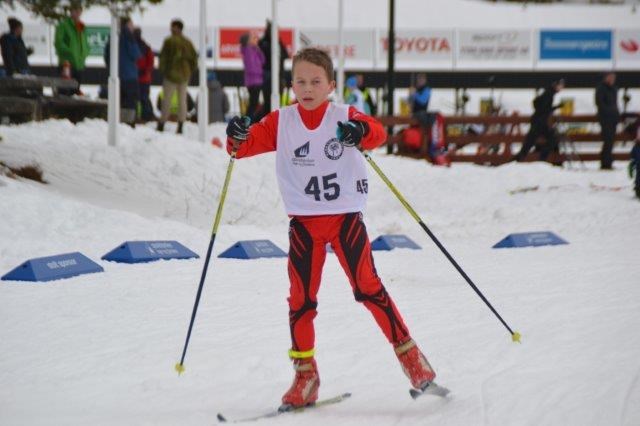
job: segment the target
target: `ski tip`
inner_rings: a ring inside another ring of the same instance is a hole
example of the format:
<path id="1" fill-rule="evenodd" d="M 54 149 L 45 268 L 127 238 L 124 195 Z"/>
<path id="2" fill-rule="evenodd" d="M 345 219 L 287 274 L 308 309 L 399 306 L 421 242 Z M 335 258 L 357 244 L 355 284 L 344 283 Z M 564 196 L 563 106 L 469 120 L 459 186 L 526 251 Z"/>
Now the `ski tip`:
<path id="1" fill-rule="evenodd" d="M 217 416 L 217 418 L 219 422 L 223 422 L 223 423 L 227 422 L 227 419 L 220 413 L 218 413 Z"/>
<path id="2" fill-rule="evenodd" d="M 422 393 L 414 389 L 410 389 L 409 391 L 410 395 L 414 400 L 418 398 L 421 394 Z"/>

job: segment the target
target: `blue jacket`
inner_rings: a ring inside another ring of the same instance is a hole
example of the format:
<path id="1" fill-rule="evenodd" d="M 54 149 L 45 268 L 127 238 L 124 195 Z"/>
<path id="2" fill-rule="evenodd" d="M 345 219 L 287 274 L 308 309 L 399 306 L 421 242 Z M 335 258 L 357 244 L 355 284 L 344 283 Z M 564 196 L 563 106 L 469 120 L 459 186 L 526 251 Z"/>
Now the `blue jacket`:
<path id="1" fill-rule="evenodd" d="M 126 28 L 123 28 L 120 34 L 119 41 L 119 70 L 118 77 L 122 80 L 138 80 L 138 70 L 136 62 L 142 55 L 138 45 L 134 38 L 133 34 Z M 105 63 L 109 66 L 110 44 L 110 40 L 105 47 L 104 54 Z"/>
<path id="2" fill-rule="evenodd" d="M 410 98 L 412 113 L 416 113 L 420 111 L 427 111 L 430 99 L 431 93 L 431 88 L 427 86 L 423 86 L 416 89 L 416 91 Z"/>

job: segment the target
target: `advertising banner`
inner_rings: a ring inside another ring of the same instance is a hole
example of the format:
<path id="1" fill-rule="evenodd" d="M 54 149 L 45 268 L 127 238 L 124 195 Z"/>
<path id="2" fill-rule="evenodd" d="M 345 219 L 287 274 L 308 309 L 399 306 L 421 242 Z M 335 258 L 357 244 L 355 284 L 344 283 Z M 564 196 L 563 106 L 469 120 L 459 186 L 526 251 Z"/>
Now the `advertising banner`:
<path id="1" fill-rule="evenodd" d="M 507 30 L 459 30 L 457 40 L 457 65 L 464 67 L 465 65 L 472 66 L 479 64 L 483 66 L 495 66 L 497 62 L 501 66 L 512 66 L 531 67 L 533 62 L 532 47 L 532 36 L 530 30 Z"/>
<path id="2" fill-rule="evenodd" d="M 540 30 L 539 56 L 540 60 L 566 60 L 573 61 L 577 60 L 602 61 L 612 60 L 612 30 Z"/>
<path id="3" fill-rule="evenodd" d="M 85 26 L 85 32 L 86 32 L 89 49 L 89 56 L 99 57 L 103 57 L 104 51 L 105 46 L 106 46 L 110 36 L 110 26 Z"/>
<path id="4" fill-rule="evenodd" d="M 355 61 L 366 61 L 368 65 L 373 65 L 375 51 L 374 50 L 375 30 L 344 30 L 343 39 L 344 57 L 346 62 Z M 338 48 L 338 32 L 334 29 L 328 29 L 324 30 L 298 30 L 298 48 L 315 47 L 328 51 L 332 58 L 337 59 L 339 55 Z"/>
<path id="5" fill-rule="evenodd" d="M 640 30 L 616 30 L 616 66 L 625 69 L 633 68 L 636 69 L 640 69 Z"/>
<path id="6" fill-rule="evenodd" d="M 396 32 L 395 43 L 395 55 L 396 65 L 400 68 L 416 67 L 431 68 L 453 68 L 453 61 L 454 35 L 452 30 L 400 30 Z M 388 48 L 388 39 L 385 33 L 380 32 L 378 46 L 379 63 L 386 63 Z"/>
<path id="7" fill-rule="evenodd" d="M 258 37 L 262 37 L 264 31 L 264 27 L 236 27 L 232 28 L 226 27 L 219 28 L 217 42 L 218 46 L 217 51 L 220 59 L 241 59 L 240 46 L 240 37 L 244 34 L 250 32 L 254 32 L 258 34 Z M 293 30 L 289 28 L 279 28 L 279 36 L 286 47 L 290 57 L 294 51 L 293 40 Z"/>

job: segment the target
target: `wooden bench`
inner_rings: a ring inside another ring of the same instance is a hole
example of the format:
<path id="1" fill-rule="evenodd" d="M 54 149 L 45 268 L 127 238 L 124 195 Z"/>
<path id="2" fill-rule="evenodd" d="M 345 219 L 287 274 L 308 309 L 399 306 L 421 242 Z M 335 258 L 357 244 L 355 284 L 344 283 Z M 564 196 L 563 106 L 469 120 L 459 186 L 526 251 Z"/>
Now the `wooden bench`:
<path id="1" fill-rule="evenodd" d="M 530 116 L 510 115 L 512 116 L 444 116 L 445 140 L 448 147 L 448 158 L 453 162 L 471 162 L 479 164 L 499 165 L 513 160 L 513 157 L 517 152 L 512 145 L 523 143 L 527 132 L 520 127 L 528 128 Z M 576 124 L 595 123 L 596 132 L 565 132 L 560 134 L 561 152 L 549 155 L 547 161 L 554 163 L 569 160 L 596 161 L 600 159 L 600 145 L 593 147 L 584 144 L 601 142 L 597 115 L 574 115 L 572 116 L 554 116 L 553 120 L 558 124 Z M 412 126 L 420 124 L 413 117 L 390 116 L 376 117 L 383 125 L 394 129 L 389 135 L 386 143 L 390 146 L 392 152 L 410 157 L 428 159 L 428 138 L 425 133 L 421 147 L 417 150 L 410 150 L 403 146 L 401 129 L 397 126 Z M 485 132 L 475 134 L 466 132 L 467 125 L 484 125 Z M 629 160 L 631 145 L 629 145 L 627 153 L 613 153 L 614 160 Z M 623 133 L 618 133 L 615 138 L 616 142 L 633 140 L 633 136 Z M 530 153 L 524 161 L 536 161 L 539 157 L 537 153 Z M 477 145 L 475 151 L 471 153 L 465 148 L 473 144 Z M 567 144 L 572 150 L 571 154 L 562 150 Z M 461 130 L 461 134 L 455 134 L 455 128 Z"/>

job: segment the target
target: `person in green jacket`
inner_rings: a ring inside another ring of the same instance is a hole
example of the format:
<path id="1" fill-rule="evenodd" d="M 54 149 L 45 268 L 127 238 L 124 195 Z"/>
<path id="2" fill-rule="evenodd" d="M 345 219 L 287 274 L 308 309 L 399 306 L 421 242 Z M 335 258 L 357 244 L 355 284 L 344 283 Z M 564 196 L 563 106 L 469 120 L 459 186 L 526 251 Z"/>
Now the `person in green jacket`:
<path id="1" fill-rule="evenodd" d="M 183 22 L 177 19 L 171 22 L 171 35 L 164 40 L 159 57 L 159 69 L 163 75 L 163 93 L 166 95 L 163 97 L 161 117 L 157 125 L 157 130 L 162 131 L 170 113 L 170 101 L 173 97 L 173 93 L 177 91 L 179 104 L 178 107 L 178 122 L 177 133 L 182 133 L 183 124 L 186 119 L 187 107 L 187 86 L 192 74 L 197 67 L 197 55 L 194 47 L 191 41 L 182 34 L 183 28 Z"/>
<path id="2" fill-rule="evenodd" d="M 62 19 L 55 28 L 55 45 L 56 53 L 58 57 L 60 71 L 62 78 L 74 78 L 78 83 L 78 89 L 65 94 L 81 94 L 80 89 L 80 85 L 82 82 L 86 59 L 89 54 L 88 42 L 84 24 L 80 19 L 82 12 L 82 7 L 76 4 L 72 4 L 70 11 L 70 16 Z"/>

